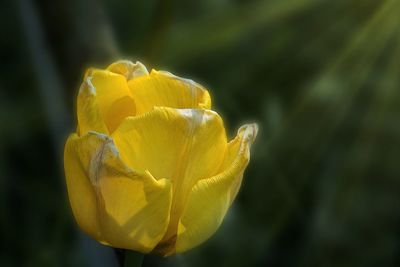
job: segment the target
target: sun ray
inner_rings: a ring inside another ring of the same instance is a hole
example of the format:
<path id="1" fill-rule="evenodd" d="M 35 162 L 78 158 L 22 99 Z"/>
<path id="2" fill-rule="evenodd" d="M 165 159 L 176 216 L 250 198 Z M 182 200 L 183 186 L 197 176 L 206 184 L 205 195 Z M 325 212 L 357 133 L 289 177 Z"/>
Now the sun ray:
<path id="1" fill-rule="evenodd" d="M 282 144 L 287 145 L 287 141 L 296 146 L 300 146 L 301 150 L 295 150 L 294 154 L 290 157 L 291 161 L 286 163 L 284 173 L 293 169 L 301 169 L 303 173 L 299 173 L 295 180 L 298 188 L 288 190 L 293 194 L 292 198 L 297 199 L 296 192 L 300 193 L 303 187 L 312 177 L 311 172 L 319 161 L 321 155 L 331 143 L 332 138 L 348 115 L 354 101 L 364 89 L 365 84 L 368 80 L 369 75 L 373 73 L 375 64 L 385 46 L 396 31 L 397 21 L 393 18 L 397 18 L 398 4 L 393 0 L 387 0 L 370 18 L 360 30 L 355 33 L 343 50 L 339 52 L 334 62 L 328 64 L 298 102 L 293 112 L 282 124 L 281 128 L 275 131 L 268 144 L 266 160 L 273 167 L 276 154 L 270 148 L 280 151 Z M 304 151 L 311 151 L 311 156 L 307 161 L 307 166 L 299 168 L 297 164 L 304 164 Z M 326 89 L 326 83 L 333 78 L 339 79 L 341 83 Z M 286 206 L 282 213 L 285 214 L 291 210 L 296 209 L 296 204 Z M 300 139 L 293 138 L 293 132 L 302 131 L 298 135 Z M 323 113 L 315 115 L 315 110 L 321 110 L 321 102 Z M 315 119 L 317 117 L 320 121 L 308 122 L 310 117 Z M 280 175 L 278 179 L 285 179 L 284 175 Z M 308 138 L 304 139 L 305 133 L 309 134 Z M 305 125 L 313 127 L 302 129 Z M 288 180 L 286 186 L 292 186 Z M 364 47 L 360 54 L 360 47 Z M 279 166 L 275 172 L 279 173 Z M 347 70 L 344 74 L 341 70 Z"/>
<path id="2" fill-rule="evenodd" d="M 390 27 L 383 30 L 382 25 L 391 18 L 390 10 L 393 14 L 396 9 L 392 8 L 395 1 L 391 0 L 387 0 L 371 17 L 360 31 L 355 34 L 344 49 L 338 53 L 335 61 L 327 65 L 325 70 L 322 71 L 300 98 L 292 112 L 282 124 L 281 128 L 276 130 L 270 140 L 273 143 L 275 139 L 279 139 L 282 133 L 289 132 L 294 122 L 300 120 L 307 115 L 315 104 L 326 102 L 329 107 L 325 109 L 328 116 L 335 111 L 335 123 L 329 122 L 328 127 L 324 127 L 324 122 L 315 122 L 314 135 L 321 131 L 330 128 L 334 129 L 342 120 L 351 104 L 352 100 L 356 97 L 371 70 L 376 59 L 392 33 L 396 25 L 393 22 Z M 361 45 L 366 47 L 362 54 L 356 54 Z M 358 63 L 353 70 L 349 69 L 349 64 L 355 64 L 351 62 L 352 60 Z M 347 69 L 347 73 L 341 73 L 342 69 Z M 329 83 L 340 83 L 329 87 Z M 355 75 L 348 75 L 350 73 Z"/>
<path id="3" fill-rule="evenodd" d="M 235 7 L 228 10 L 223 10 L 222 15 L 218 14 L 214 16 L 205 16 L 202 20 L 198 20 L 183 25 L 172 32 L 165 44 L 164 58 L 163 61 L 170 62 L 175 65 L 181 65 L 200 56 L 230 45 L 244 39 L 256 30 L 264 26 L 300 13 L 320 2 L 317 0 L 300 0 L 296 1 L 264 1 L 252 3 Z M 240 19 L 237 18 L 240 14 Z"/>

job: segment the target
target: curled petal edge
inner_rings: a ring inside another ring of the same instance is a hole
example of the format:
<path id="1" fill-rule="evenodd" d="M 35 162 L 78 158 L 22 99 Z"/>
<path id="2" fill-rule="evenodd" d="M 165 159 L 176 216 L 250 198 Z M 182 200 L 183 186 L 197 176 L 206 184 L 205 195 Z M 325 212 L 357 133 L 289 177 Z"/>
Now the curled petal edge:
<path id="1" fill-rule="evenodd" d="M 69 198 L 74 215 L 77 222 L 83 230 L 95 239 L 106 245 L 148 253 L 156 246 L 163 236 L 168 226 L 172 195 L 171 183 L 166 179 L 157 180 L 147 171 L 140 173 L 127 167 L 119 157 L 119 153 L 111 138 L 106 135 L 95 132 L 90 132 L 79 138 L 75 133 L 68 138 L 65 150 L 65 168 Z"/>
<path id="2" fill-rule="evenodd" d="M 198 245 L 206 240 L 218 229 L 222 222 L 225 215 L 237 194 L 242 181 L 243 174 L 248 164 L 250 157 L 250 148 L 256 137 L 258 130 L 257 124 L 249 124 L 241 127 L 238 131 L 236 138 L 229 143 L 225 159 L 218 174 L 209 178 L 203 179 L 197 182 L 192 189 L 186 206 L 179 223 L 177 235 L 175 240 L 171 240 L 171 244 L 162 246 L 162 250 L 156 252 L 165 256 L 175 253 L 182 253 Z"/>

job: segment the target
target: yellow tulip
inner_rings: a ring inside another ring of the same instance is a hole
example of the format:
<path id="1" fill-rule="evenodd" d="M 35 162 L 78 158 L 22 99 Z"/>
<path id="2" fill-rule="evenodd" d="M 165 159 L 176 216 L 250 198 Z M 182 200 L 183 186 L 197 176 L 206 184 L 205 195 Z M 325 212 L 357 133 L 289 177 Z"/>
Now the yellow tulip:
<path id="1" fill-rule="evenodd" d="M 208 239 L 219 227 L 241 184 L 243 173 L 249 161 L 250 146 L 257 134 L 257 124 L 242 125 L 233 141 L 228 142 L 221 117 L 211 109 L 211 100 L 207 89 L 192 81 L 175 76 L 167 72 L 152 70 L 150 74 L 140 62 L 118 61 L 104 70 L 90 69 L 86 73 L 78 95 L 77 104 L 77 131 L 69 136 L 65 146 L 64 161 L 68 194 L 74 217 L 81 228 L 89 235 L 105 245 L 147 253 L 152 252 L 166 256 L 188 250 Z"/>

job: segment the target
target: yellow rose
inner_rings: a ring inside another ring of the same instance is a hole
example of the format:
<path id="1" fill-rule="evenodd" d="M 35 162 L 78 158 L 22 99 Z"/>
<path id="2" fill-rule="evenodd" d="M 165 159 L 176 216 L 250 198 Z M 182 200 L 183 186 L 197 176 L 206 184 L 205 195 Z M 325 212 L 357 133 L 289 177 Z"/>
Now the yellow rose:
<path id="1" fill-rule="evenodd" d="M 78 95 L 77 106 L 78 131 L 69 136 L 65 146 L 64 161 L 69 200 L 77 223 L 89 235 L 103 244 L 145 253 L 154 252 L 165 256 L 186 251 L 208 239 L 219 227 L 241 184 L 243 173 L 249 161 L 250 146 L 257 134 L 257 124 L 243 125 L 233 140 L 228 142 L 221 117 L 211 109 L 211 100 L 207 90 L 195 82 L 175 76 L 167 72 L 152 70 L 150 74 L 140 62 L 119 61 L 109 66 L 106 70 L 90 69 L 86 74 Z"/>

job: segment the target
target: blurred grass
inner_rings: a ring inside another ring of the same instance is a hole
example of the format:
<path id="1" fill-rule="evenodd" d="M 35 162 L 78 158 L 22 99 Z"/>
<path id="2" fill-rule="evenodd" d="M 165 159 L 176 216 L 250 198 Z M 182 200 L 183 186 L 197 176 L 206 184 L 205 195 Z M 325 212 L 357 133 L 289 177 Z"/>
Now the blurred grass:
<path id="1" fill-rule="evenodd" d="M 400 266 L 400 186 L 399 175 L 400 127 L 398 120 L 400 113 L 399 69 L 400 43 L 400 1 L 347 0 L 329 1 L 316 0 L 188 1 L 172 0 L 164 1 L 86 0 L 56 1 L 42 0 L 33 2 L 41 22 L 46 50 L 54 61 L 54 71 L 60 77 L 61 100 L 68 114 L 74 114 L 74 100 L 85 68 L 92 65 L 103 66 L 116 58 L 123 57 L 141 61 L 150 67 L 168 70 L 178 75 L 191 78 L 207 86 L 212 94 L 214 106 L 224 117 L 231 137 L 242 122 L 257 121 L 261 129 L 241 191 L 220 230 L 205 244 L 185 254 L 163 259 L 152 256 L 145 258 L 146 266 Z M 0 232 L 3 239 L 0 252 L 0 266 L 89 266 L 96 257 L 96 250 L 84 250 L 66 198 L 60 155 L 51 141 L 54 137 L 46 115 L 46 102 L 41 95 L 38 73 L 45 76 L 50 74 L 35 66 L 16 3 L 7 0 L 0 5 L 1 30 L 3 37 L 1 55 L 4 62 L 0 76 Z M 64 127 L 73 132 L 74 122 L 69 122 Z"/>

